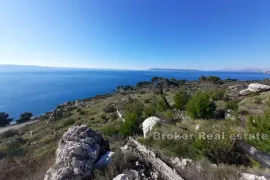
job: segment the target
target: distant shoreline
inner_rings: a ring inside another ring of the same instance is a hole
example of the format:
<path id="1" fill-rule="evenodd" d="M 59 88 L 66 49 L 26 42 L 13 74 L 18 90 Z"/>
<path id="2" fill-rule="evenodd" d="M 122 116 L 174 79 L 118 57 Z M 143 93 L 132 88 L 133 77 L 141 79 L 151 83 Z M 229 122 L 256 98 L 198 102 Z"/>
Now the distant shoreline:
<path id="1" fill-rule="evenodd" d="M 17 130 L 27 125 L 35 123 L 39 121 L 40 120 L 32 120 L 24 123 L 16 124 L 12 124 L 5 127 L 0 127 L 0 134 L 1 134 L 9 130 L 14 129 L 12 130 Z"/>

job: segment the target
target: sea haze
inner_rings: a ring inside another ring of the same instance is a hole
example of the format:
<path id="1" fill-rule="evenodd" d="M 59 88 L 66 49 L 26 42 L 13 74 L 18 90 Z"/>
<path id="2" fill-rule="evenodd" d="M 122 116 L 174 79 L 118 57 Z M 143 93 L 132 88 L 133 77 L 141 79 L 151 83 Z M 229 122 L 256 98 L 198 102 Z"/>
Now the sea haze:
<path id="1" fill-rule="evenodd" d="M 25 71 L 10 71 L 0 72 L 0 112 L 4 111 L 10 114 L 12 117 L 17 118 L 23 112 L 29 111 L 35 115 L 39 115 L 52 110 L 58 105 L 68 101 L 92 97 L 98 94 L 103 94 L 113 92 L 118 85 L 134 85 L 139 81 L 150 80 L 152 77 L 157 76 L 180 79 L 195 80 L 202 75 L 208 76 L 211 75 L 218 76 L 223 79 L 228 78 L 236 78 L 240 80 L 259 80 L 267 78 L 270 78 L 269 74 L 250 72 L 239 72 L 197 71 L 156 71 L 152 70 L 144 71 L 97 70 L 77 70 L 63 69 L 59 70 L 55 69 L 54 70 L 40 71 L 33 71 L 29 70 Z"/>

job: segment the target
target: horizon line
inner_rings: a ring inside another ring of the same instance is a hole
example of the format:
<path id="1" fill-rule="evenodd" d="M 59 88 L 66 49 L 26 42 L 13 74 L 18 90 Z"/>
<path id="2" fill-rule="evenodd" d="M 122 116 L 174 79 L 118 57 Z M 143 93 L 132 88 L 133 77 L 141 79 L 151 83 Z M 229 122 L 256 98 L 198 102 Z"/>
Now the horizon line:
<path id="1" fill-rule="evenodd" d="M 21 64 L 0 64 L 0 68 L 2 66 L 23 66 L 45 68 L 50 68 L 69 69 L 76 69 L 81 70 L 79 69 L 92 70 L 121 70 L 140 71 L 156 71 L 162 71 L 166 70 L 171 71 L 176 70 L 197 71 L 222 71 L 226 72 L 243 71 L 249 72 L 248 71 L 252 72 L 256 71 L 257 72 L 262 72 L 269 71 L 270 69 L 268 68 L 264 68 L 248 67 L 244 67 L 241 69 L 226 68 L 218 69 L 213 69 L 211 70 L 207 69 L 203 69 L 185 68 L 163 68 L 155 67 L 143 69 L 139 69 L 119 68 L 111 68 L 101 67 L 103 68 L 97 67 L 84 67 L 66 66 L 51 66 L 45 65 Z"/>

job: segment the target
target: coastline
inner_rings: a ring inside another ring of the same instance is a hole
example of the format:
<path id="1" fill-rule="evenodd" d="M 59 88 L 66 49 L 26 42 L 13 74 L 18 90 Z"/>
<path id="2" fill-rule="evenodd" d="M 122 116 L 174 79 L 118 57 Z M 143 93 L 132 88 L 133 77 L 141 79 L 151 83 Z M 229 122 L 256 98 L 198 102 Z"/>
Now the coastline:
<path id="1" fill-rule="evenodd" d="M 16 124 L 12 124 L 8 126 L 4 127 L 0 127 L 0 134 L 1 134 L 7 131 L 12 129 L 13 130 L 17 130 L 27 125 L 29 125 L 37 122 L 40 120 L 31 120 L 33 121 L 24 122 L 26 123 Z"/>

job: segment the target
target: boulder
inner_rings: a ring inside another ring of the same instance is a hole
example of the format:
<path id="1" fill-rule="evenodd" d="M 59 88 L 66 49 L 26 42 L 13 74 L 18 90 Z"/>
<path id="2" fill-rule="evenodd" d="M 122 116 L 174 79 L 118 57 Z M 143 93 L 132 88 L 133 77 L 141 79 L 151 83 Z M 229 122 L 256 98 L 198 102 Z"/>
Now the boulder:
<path id="1" fill-rule="evenodd" d="M 58 144 L 58 148 L 56 152 L 56 161 L 53 167 L 48 170 L 45 176 L 45 180 L 62 180 L 67 179 L 72 180 L 83 179 L 87 178 L 88 179 L 92 179 L 93 172 L 95 163 L 105 152 L 109 150 L 108 143 L 106 143 L 100 134 L 84 125 L 79 126 L 74 126 L 69 128 L 67 132 L 63 135 Z"/>
<path id="2" fill-rule="evenodd" d="M 249 84 L 248 88 L 239 92 L 240 95 L 247 95 L 251 92 L 259 92 L 268 91 L 270 90 L 270 86 L 262 84 L 256 83 L 252 83 L 250 84 Z"/>
<path id="3" fill-rule="evenodd" d="M 131 169 L 132 170 L 130 170 L 125 173 L 120 174 L 113 179 L 114 180 L 140 180 L 143 178 L 139 176 L 141 175 L 136 171 Z"/>
<path id="4" fill-rule="evenodd" d="M 259 176 L 251 174 L 245 173 L 241 173 L 241 175 L 240 180 L 268 180 L 263 176 Z"/>
<path id="5" fill-rule="evenodd" d="M 171 158 L 171 163 L 176 166 L 179 167 L 181 167 L 183 170 L 188 164 L 194 162 L 190 159 L 181 159 L 181 160 L 177 157 L 173 157 L 175 158 Z"/>
<path id="6" fill-rule="evenodd" d="M 158 118 L 153 116 L 152 116 L 148 118 L 142 123 L 143 135 L 144 133 L 144 138 L 146 138 L 147 133 L 152 130 L 152 128 L 158 123 L 162 121 Z"/>

